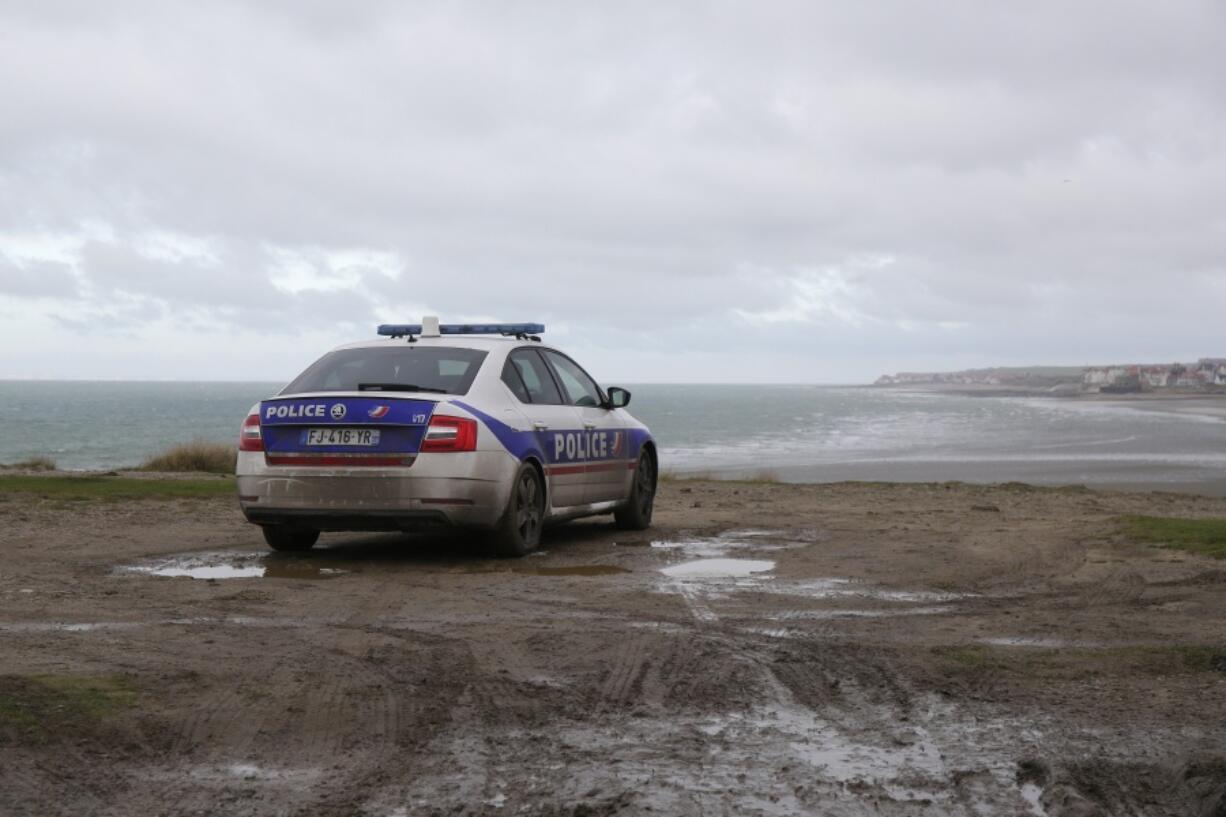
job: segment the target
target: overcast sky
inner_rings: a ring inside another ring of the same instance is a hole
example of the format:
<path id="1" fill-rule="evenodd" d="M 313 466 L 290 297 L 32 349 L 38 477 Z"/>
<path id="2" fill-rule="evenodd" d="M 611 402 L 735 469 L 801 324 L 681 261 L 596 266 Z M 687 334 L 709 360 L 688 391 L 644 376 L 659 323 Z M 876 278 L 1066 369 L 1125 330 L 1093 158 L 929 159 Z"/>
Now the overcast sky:
<path id="1" fill-rule="evenodd" d="M 764 2 L 128 3 L 0 2 L 0 378 L 287 379 L 333 344 L 370 336 L 379 321 L 534 319 L 603 381 L 865 382 L 884 372 L 1015 364 L 1177 360 L 1226 352 L 1226 2 L 1199 2 Z"/>

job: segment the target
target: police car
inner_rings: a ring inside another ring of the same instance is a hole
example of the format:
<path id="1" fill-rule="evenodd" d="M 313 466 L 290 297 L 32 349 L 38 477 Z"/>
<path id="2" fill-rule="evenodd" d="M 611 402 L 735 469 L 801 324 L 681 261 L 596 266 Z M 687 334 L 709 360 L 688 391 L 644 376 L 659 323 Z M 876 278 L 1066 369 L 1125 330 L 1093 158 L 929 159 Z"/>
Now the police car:
<path id="1" fill-rule="evenodd" d="M 309 550 L 323 531 L 413 530 L 435 524 L 491 530 L 498 554 L 519 557 L 537 547 L 545 523 L 611 512 L 622 529 L 644 529 L 650 525 L 658 471 L 657 449 L 648 429 L 625 410 L 631 393 L 615 386 L 604 390 L 572 358 L 540 341 L 541 324 L 439 325 L 437 318 L 425 318 L 420 325 L 380 325 L 381 339 L 338 347 L 312 364 L 278 394 L 253 406 L 241 427 L 236 475 L 240 504 L 247 520 L 261 526 L 266 542 L 276 550 Z"/>

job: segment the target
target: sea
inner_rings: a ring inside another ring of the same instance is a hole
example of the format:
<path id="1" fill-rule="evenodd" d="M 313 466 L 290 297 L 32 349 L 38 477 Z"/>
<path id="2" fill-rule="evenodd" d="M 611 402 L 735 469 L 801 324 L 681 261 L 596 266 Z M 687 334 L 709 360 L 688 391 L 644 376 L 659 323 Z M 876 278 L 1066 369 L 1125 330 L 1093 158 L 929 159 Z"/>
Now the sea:
<path id="1" fill-rule="evenodd" d="M 986 396 L 854 386 L 784 385 L 687 385 L 645 384 L 632 386 L 631 412 L 651 427 L 660 447 L 664 471 L 722 478 L 756 478 L 795 482 L 819 482 L 848 480 L 1005 482 L 1185 490 L 1226 494 L 1226 401 L 1091 401 L 1056 397 Z M 0 464 L 44 455 L 66 470 L 110 470 L 135 466 L 172 444 L 196 440 L 231 442 L 251 405 L 281 388 L 274 383 L 0 381 Z"/>

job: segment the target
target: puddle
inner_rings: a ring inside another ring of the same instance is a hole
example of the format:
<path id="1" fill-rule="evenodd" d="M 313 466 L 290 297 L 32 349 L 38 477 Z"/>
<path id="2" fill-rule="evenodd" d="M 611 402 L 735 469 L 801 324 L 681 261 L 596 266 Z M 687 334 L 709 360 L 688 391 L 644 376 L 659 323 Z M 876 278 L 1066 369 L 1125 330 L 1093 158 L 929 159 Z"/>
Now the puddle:
<path id="1" fill-rule="evenodd" d="M 752 635 L 755 635 L 778 639 L 788 639 L 812 637 L 812 634 L 806 631 L 786 628 L 775 628 L 750 627 L 746 628 L 741 628 L 741 632 Z"/>
<path id="2" fill-rule="evenodd" d="M 319 776 L 319 771 L 314 769 L 292 769 L 270 768 L 251 763 L 235 763 L 215 770 L 223 775 L 243 780 L 278 781 L 294 782 L 312 779 Z"/>
<path id="3" fill-rule="evenodd" d="M 691 561 L 663 568 L 660 572 L 673 578 L 717 579 L 722 578 L 741 578 L 771 571 L 775 568 L 775 562 L 770 560 L 759 560 L 716 558 L 709 558 Z"/>
<path id="4" fill-rule="evenodd" d="M 527 563 L 522 560 L 514 564 L 498 563 L 479 564 L 463 568 L 458 572 L 487 574 L 493 573 L 546 576 L 571 576 L 592 577 L 625 574 L 634 572 L 628 568 L 616 565 L 605 564 L 583 565 L 545 566 Z"/>
<path id="5" fill-rule="evenodd" d="M 1041 802 L 1041 798 L 1043 791 L 1041 787 L 1034 783 L 1025 783 L 1020 786 L 1020 794 L 1022 798 L 1026 803 L 1031 813 L 1037 817 L 1047 817 L 1047 812 Z"/>
<path id="6" fill-rule="evenodd" d="M 1058 648 L 1093 648 L 1104 647 L 1101 643 L 1086 641 L 1071 640 L 1056 638 L 1022 637 L 995 637 L 991 638 L 980 639 L 980 643 L 998 646 L 1053 649 Z"/>
<path id="7" fill-rule="evenodd" d="M 334 578 L 345 574 L 351 571 L 340 569 L 320 566 L 310 561 L 299 558 L 268 556 L 265 561 L 263 578 L 315 579 L 323 579 Z"/>
<path id="8" fill-rule="evenodd" d="M 626 626 L 630 628 L 655 631 L 660 633 L 677 634 L 688 633 L 689 630 L 677 624 L 671 622 L 649 621 L 636 621 L 632 622 L 628 622 Z"/>
<path id="9" fill-rule="evenodd" d="M 248 785 L 259 784 L 274 786 L 300 786 L 312 784 L 322 776 L 324 770 L 317 768 L 285 768 L 271 767 L 249 762 L 238 762 L 180 767 L 145 769 L 139 776 L 149 780 L 179 780 L 186 777 L 196 782 L 228 787 L 243 783 Z"/>
<path id="10" fill-rule="evenodd" d="M 187 577 L 195 579 L 216 579 L 249 578 L 263 577 L 266 569 L 261 566 L 212 565 L 198 565 L 189 567 L 170 566 L 164 567 L 143 569 L 135 567 L 131 569 L 136 572 L 146 572 L 152 575 L 168 577 Z"/>
<path id="11" fill-rule="evenodd" d="M 209 626 L 214 627 L 223 626 L 282 628 L 295 628 L 307 626 L 325 626 L 338 623 L 343 619 L 307 618 L 260 618 L 245 616 L 203 617 L 164 619 L 136 622 L 0 622 L 0 633 L 86 633 L 118 631 L 154 626 Z"/>
<path id="12" fill-rule="evenodd" d="M 75 623 L 53 622 L 19 622 L 17 623 L 0 623 L 0 632 L 89 632 L 130 629 L 142 626 L 139 622 L 87 622 Z"/>
<path id="13" fill-rule="evenodd" d="M 780 550 L 804 545 L 820 540 L 819 535 L 813 531 L 788 531 L 764 529 L 743 529 L 726 531 L 715 536 L 686 538 L 675 540 L 657 540 L 650 543 L 652 549 L 681 550 L 688 556 L 713 558 L 723 556 L 734 550 L 741 549 L 751 549 L 763 551 Z"/>
<path id="14" fill-rule="evenodd" d="M 216 580 L 252 578 L 327 579 L 343 575 L 349 571 L 322 566 L 318 560 L 267 553 L 237 552 L 213 552 L 184 554 L 148 560 L 117 568 L 116 572 L 169 577 L 185 577 L 195 579 Z"/>
<path id="15" fill-rule="evenodd" d="M 933 603 L 948 602 L 971 597 L 971 594 L 931 591 L 907 591 L 879 589 L 851 579 L 827 577 L 796 582 L 780 583 L 769 588 L 771 592 L 789 595 L 803 596 L 816 599 L 839 599 L 852 598 L 895 603 Z"/>
<path id="16" fill-rule="evenodd" d="M 948 606 L 928 606 L 926 607 L 907 607 L 884 609 L 858 609 L 854 608 L 819 610 L 790 611 L 764 616 L 770 620 L 782 621 L 805 620 L 822 620 L 844 618 L 881 618 L 920 615 L 936 615 L 951 612 L 956 608 Z"/>
<path id="17" fill-rule="evenodd" d="M 309 618 L 260 618 L 248 616 L 231 616 L 222 618 L 204 617 L 172 619 L 160 621 L 159 624 L 178 626 L 231 626 L 246 627 L 295 628 L 309 626 L 324 626 L 339 623 L 340 619 Z"/>
<path id="18" fill-rule="evenodd" d="M 681 595 L 695 619 L 701 622 L 716 622 L 720 616 L 712 607 L 713 602 L 726 601 L 735 593 L 754 592 L 819 600 L 854 600 L 884 605 L 880 607 L 844 607 L 826 610 L 791 610 L 765 617 L 775 620 L 823 620 L 890 617 L 916 615 L 936 615 L 950 612 L 955 608 L 940 603 L 965 598 L 964 594 L 923 591 L 883 590 L 847 578 L 827 577 L 795 581 L 777 579 L 772 573 L 776 566 L 775 561 L 726 558 L 704 558 L 665 567 L 659 571 L 672 580 L 662 583 L 658 590 Z M 777 630 L 770 630 L 766 635 L 782 637 Z"/>
<path id="19" fill-rule="evenodd" d="M 950 796 L 942 784 L 949 772 L 940 749 L 924 727 L 902 728 L 886 745 L 874 745 L 847 733 L 803 707 L 783 705 L 755 709 L 747 713 L 712 718 L 695 725 L 708 738 L 732 745 L 770 744 L 772 753 L 785 752 L 793 761 L 810 770 L 811 778 L 838 785 L 843 791 L 858 792 L 873 786 L 896 802 L 946 802 Z"/>
<path id="20" fill-rule="evenodd" d="M 600 576 L 630 573 L 630 569 L 614 565 L 580 565 L 578 566 L 544 567 L 537 567 L 524 569 L 516 568 L 513 572 L 544 576 Z"/>

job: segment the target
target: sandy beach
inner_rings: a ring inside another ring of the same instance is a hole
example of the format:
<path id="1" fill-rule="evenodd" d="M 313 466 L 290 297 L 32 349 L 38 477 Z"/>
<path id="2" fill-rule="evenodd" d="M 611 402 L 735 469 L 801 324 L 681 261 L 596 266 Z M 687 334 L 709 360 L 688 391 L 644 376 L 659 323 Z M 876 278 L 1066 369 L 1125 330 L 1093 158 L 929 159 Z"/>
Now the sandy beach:
<path id="1" fill-rule="evenodd" d="M 629 535 L 600 520 L 550 530 L 540 553 L 518 561 L 494 561 L 472 536 L 325 535 L 318 550 L 298 557 L 269 553 L 229 498 L 70 500 L 13 492 L 0 496 L 4 562 L 0 574 L 0 814 L 17 815 L 240 814 L 244 815 L 611 814 L 1047 814 L 1219 815 L 1226 804 L 1225 562 L 1132 541 L 1122 525 L 1125 516 L 1224 517 L 1226 500 L 1170 494 L 953 485 L 685 483 L 664 484 L 653 530 Z"/>
<path id="2" fill-rule="evenodd" d="M 1200 416 L 1211 418 L 1226 419 L 1226 394 L 1212 395 L 1182 394 L 1140 394 L 1114 395 L 1113 394 L 1086 394 L 1072 399 L 1089 402 L 1120 405 L 1141 410 Z"/>

